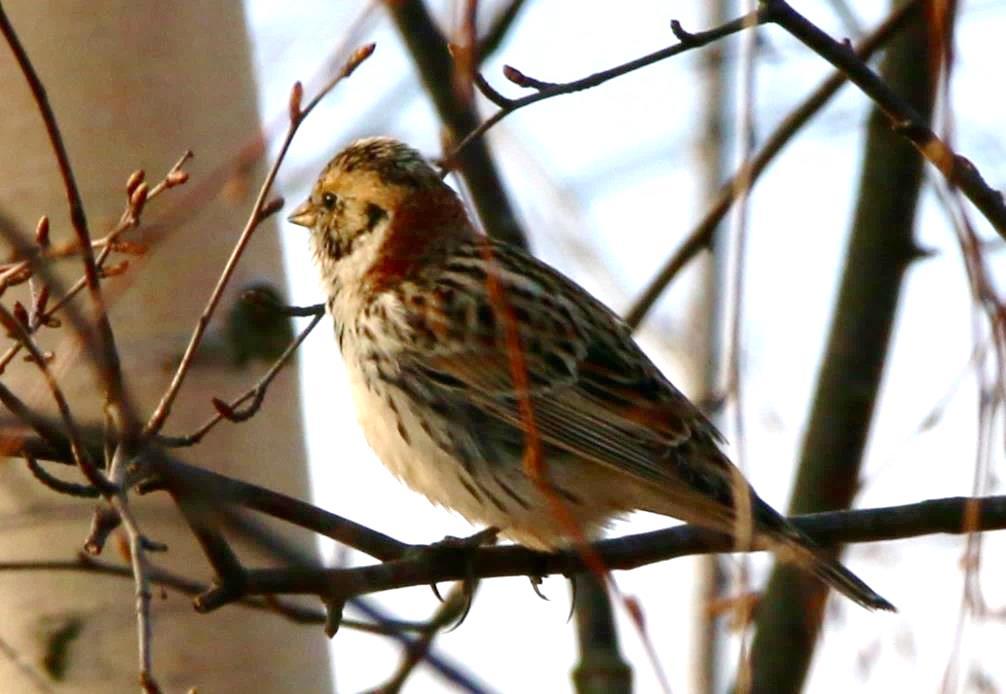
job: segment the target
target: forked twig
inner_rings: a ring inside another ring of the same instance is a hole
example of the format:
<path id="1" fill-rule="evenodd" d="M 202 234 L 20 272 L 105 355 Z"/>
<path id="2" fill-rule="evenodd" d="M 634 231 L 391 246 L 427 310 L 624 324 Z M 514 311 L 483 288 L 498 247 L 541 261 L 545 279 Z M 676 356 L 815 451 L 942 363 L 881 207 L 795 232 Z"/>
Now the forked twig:
<path id="1" fill-rule="evenodd" d="M 46 357 L 37 346 L 25 327 L 4 305 L 0 303 L 0 325 L 21 343 L 42 375 L 59 411 L 69 443 L 75 463 L 91 486 L 97 489 L 106 497 L 114 495 L 117 490 L 107 479 L 90 458 L 81 441 L 79 429 L 71 412 L 67 400 L 49 366 Z"/>
<path id="2" fill-rule="evenodd" d="M 125 245 L 118 240 L 123 233 L 140 226 L 140 215 L 146 204 L 167 190 L 181 185 L 187 181 L 189 175 L 181 168 L 192 156 L 192 152 L 186 151 L 166 174 L 163 179 L 139 196 L 135 189 L 127 197 L 127 201 L 119 221 L 105 236 L 91 243 L 93 248 L 100 249 L 95 261 L 100 273 L 105 273 L 105 263 L 112 251 L 125 249 Z M 54 319 L 55 314 L 65 307 L 86 285 L 86 278 L 82 277 L 56 301 L 47 306 L 28 327 L 30 333 L 36 332 L 41 326 L 50 324 Z M 21 273 L 35 273 L 37 262 L 48 257 L 58 257 L 76 252 L 77 244 L 68 249 L 50 249 L 49 255 L 41 254 L 37 257 L 26 258 L 10 265 L 0 276 L 0 283 L 3 276 Z M 21 350 L 21 343 L 14 343 L 0 358 L 0 373 Z M 127 184 L 127 194 L 131 187 Z"/>
<path id="3" fill-rule="evenodd" d="M 178 437 L 157 437 L 160 443 L 173 447 L 188 447 L 198 443 L 220 422 L 225 419 L 232 422 L 242 422 L 251 418 L 260 408 L 271 382 L 292 357 L 306 338 L 313 330 L 324 316 L 324 305 L 320 304 L 306 309 L 299 309 L 289 315 L 313 315 L 312 320 L 296 337 L 255 385 L 236 398 L 227 403 L 214 398 L 216 413 L 190 435 Z M 238 410 L 245 402 L 249 404 L 242 409 Z"/>
<path id="4" fill-rule="evenodd" d="M 1006 202 L 1001 192 L 990 187 L 972 162 L 953 150 L 950 145 L 934 133 L 917 111 L 906 101 L 899 96 L 872 69 L 849 50 L 847 45 L 833 39 L 791 7 L 785 0 L 760 0 L 760 12 L 764 13 L 765 21 L 776 24 L 847 75 L 848 79 L 863 91 L 887 117 L 895 131 L 909 141 L 925 159 L 935 166 L 951 185 L 957 188 L 974 204 L 1000 235 L 1006 238 Z"/>

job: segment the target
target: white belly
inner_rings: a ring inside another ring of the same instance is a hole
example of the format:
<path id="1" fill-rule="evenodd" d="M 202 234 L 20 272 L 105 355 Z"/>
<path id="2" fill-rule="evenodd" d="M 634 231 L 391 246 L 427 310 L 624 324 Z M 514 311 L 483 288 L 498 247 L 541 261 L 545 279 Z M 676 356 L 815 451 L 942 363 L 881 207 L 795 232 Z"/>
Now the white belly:
<path id="1" fill-rule="evenodd" d="M 388 384 L 365 377 L 359 364 L 353 364 L 346 354 L 350 382 L 359 420 L 368 442 L 383 463 L 396 477 L 434 503 L 458 512 L 471 522 L 499 528 L 504 535 L 526 546 L 542 549 L 561 546 L 570 535 L 593 538 L 612 516 L 626 510 L 610 497 L 612 487 L 591 485 L 584 490 L 577 468 L 582 464 L 574 461 L 548 461 L 550 477 L 577 494 L 581 503 L 560 502 L 566 506 L 561 518 L 555 507 L 555 500 L 547 498 L 523 473 L 520 461 L 482 461 L 468 469 L 441 448 L 424 429 L 423 423 L 414 415 L 407 396 Z M 577 531 L 571 532 L 569 519 L 576 523 Z"/>
<path id="2" fill-rule="evenodd" d="M 431 502 L 455 510 L 472 522 L 489 522 L 481 506 L 464 487 L 461 481 L 463 472 L 460 465 L 444 452 L 423 429 L 417 418 L 412 415 L 409 404 L 402 395 L 386 385 L 373 389 L 369 388 L 359 369 L 350 369 L 350 380 L 358 418 L 368 442 L 384 465 L 398 478 L 411 488 L 427 497 Z"/>

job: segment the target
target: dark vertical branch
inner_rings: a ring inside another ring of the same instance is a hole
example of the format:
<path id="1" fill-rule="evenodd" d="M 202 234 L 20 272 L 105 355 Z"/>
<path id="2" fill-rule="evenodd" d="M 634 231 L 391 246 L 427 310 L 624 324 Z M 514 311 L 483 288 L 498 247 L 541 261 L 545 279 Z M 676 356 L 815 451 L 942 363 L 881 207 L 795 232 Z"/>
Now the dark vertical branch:
<path id="1" fill-rule="evenodd" d="M 598 694 L 610 692 L 630 692 L 632 688 L 632 670 L 620 654 L 611 603 L 606 589 L 598 577 L 590 573 L 581 573 L 573 576 L 571 582 L 576 603 L 575 616 L 577 639 L 579 646 L 579 660 L 573 672 L 573 680 L 577 694 Z"/>
<path id="2" fill-rule="evenodd" d="M 422 0 L 400 0 L 386 3 L 393 20 L 414 60 L 425 87 L 443 123 L 449 132 L 450 140 L 455 143 L 479 125 L 479 118 L 472 101 L 465 101 L 455 88 L 455 65 L 450 56 L 445 38 L 434 22 Z M 526 237 L 507 196 L 501 178 L 484 139 L 472 143 L 457 155 L 457 164 L 470 192 L 482 224 L 490 235 L 522 247 L 527 247 Z"/>
<path id="3" fill-rule="evenodd" d="M 884 365 L 905 269 L 920 254 L 912 235 L 923 164 L 918 152 L 892 129 L 883 113 L 876 107 L 871 114 L 857 206 L 845 269 L 804 443 L 790 513 L 801 513 L 849 508 L 858 489 L 861 462 Z M 757 632 L 752 651 L 754 692 L 799 692 L 804 682 L 824 615 L 827 586 L 788 566 L 775 568 L 757 615 Z M 935 91 L 936 73 L 926 69 L 930 47 L 924 19 L 919 15 L 889 46 L 882 69 L 883 79 L 929 121 Z"/>

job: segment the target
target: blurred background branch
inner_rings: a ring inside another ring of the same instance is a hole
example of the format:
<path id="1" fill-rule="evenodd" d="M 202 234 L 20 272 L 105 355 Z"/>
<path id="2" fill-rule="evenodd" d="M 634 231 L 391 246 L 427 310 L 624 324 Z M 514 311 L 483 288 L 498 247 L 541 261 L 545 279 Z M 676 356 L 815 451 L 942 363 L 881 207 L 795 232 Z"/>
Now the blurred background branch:
<path id="1" fill-rule="evenodd" d="M 884 113 L 876 107 L 869 118 L 858 197 L 841 283 L 801 454 L 789 513 L 801 514 L 850 508 L 860 488 L 860 471 L 905 275 L 910 263 L 924 256 L 915 239 L 915 222 L 924 162 L 913 147 L 892 130 Z M 777 694 L 800 691 L 821 630 L 828 589 L 787 566 L 776 566 L 757 612 L 756 633 L 751 654 L 753 691 Z M 891 43 L 885 54 L 880 76 L 928 122 L 931 115 L 939 76 L 925 16 L 920 13 Z M 841 547 L 830 550 L 837 556 Z"/>

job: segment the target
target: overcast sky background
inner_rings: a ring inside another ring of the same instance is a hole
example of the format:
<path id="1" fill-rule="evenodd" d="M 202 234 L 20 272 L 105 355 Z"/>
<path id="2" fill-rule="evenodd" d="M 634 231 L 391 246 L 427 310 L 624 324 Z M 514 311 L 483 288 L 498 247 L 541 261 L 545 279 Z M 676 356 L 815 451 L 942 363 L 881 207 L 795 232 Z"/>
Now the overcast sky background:
<path id="1" fill-rule="evenodd" d="M 693 149 L 703 94 L 698 86 L 699 53 L 693 51 L 585 92 L 537 104 L 504 120 L 489 137 L 535 251 L 619 311 L 625 310 L 703 212 L 701 182 Z M 785 508 L 838 279 L 856 183 L 867 104 L 858 91 L 847 86 L 767 171 L 751 198 L 742 331 L 744 458 L 747 475 L 767 502 Z M 861 506 L 887 505 L 971 493 L 976 450 L 977 383 L 967 364 L 975 342 L 974 315 L 953 230 L 929 189 L 918 219 L 918 240 L 935 254 L 910 268 L 864 470 Z M 873 614 L 834 596 L 807 691 L 939 691 L 951 656 L 962 593 L 962 537 L 933 537 L 850 548 L 846 564 L 901 609 L 897 615 Z M 432 505 L 394 480 L 369 450 L 356 423 L 336 345 L 327 326 L 314 334 L 301 352 L 316 503 L 405 541 L 419 543 L 475 531 L 463 519 Z M 549 82 L 574 79 L 672 44 L 669 20 L 678 18 L 689 31 L 707 28 L 699 2 L 576 3 L 536 0 L 529 4 L 484 73 L 507 96 L 520 93 L 499 75 L 503 62 Z M 552 601 L 538 600 L 524 578 L 484 581 L 465 624 L 434 642 L 497 691 L 566 691 L 576 656 L 565 580 L 551 577 L 541 587 Z M 325 162 L 352 138 L 392 133 L 432 156 L 439 155 L 439 126 L 386 14 L 378 9 L 360 41 L 377 41 L 377 53 L 311 115 L 292 147 L 279 184 L 290 206 L 298 203 Z M 328 59 L 366 2 L 306 0 L 291 4 L 252 0 L 247 4 L 261 83 L 261 108 L 265 122 L 283 121 L 291 83 L 315 84 Z M 1004 2 L 980 0 L 962 3 L 952 95 L 958 148 L 978 165 L 992 186 L 1006 189 L 1001 69 Z M 614 575 L 623 593 L 639 598 L 659 660 L 675 692 L 687 692 L 695 605 L 694 560 L 682 559 Z M 757 137 L 766 133 L 829 72 L 822 60 L 771 27 L 764 29 L 756 92 Z M 693 271 L 671 287 L 642 332 L 642 345 L 669 376 L 687 390 L 682 357 L 693 344 L 687 333 Z M 338 691 L 356 692 L 382 683 L 396 667 L 400 649 L 384 638 L 341 630 L 332 643 Z M 960 691 L 975 691 L 970 673 L 979 671 L 1001 685 L 1006 682 L 1001 620 L 969 620 L 964 631 Z M 323 300 L 302 229 L 283 224 L 293 303 L 308 304 Z M 1002 533 L 986 538 L 982 588 L 992 608 L 1006 604 Z M 636 634 L 619 608 L 622 643 L 640 692 L 657 691 L 657 681 Z M 400 617 L 425 619 L 439 604 L 428 589 L 416 588 L 377 596 Z M 804 1 L 795 6 L 833 35 L 850 35 L 829 2 Z M 612 528 L 615 534 L 668 526 L 669 519 L 638 514 Z M 854 10 L 866 30 L 882 19 L 887 3 L 853 2 Z M 424 668 L 411 680 L 409 691 L 442 691 L 443 682 Z M 761 556 L 751 558 L 754 586 L 761 586 L 769 563 Z M 1003 429 L 996 423 L 994 469 L 1002 471 Z M 336 554 L 329 543 L 324 550 L 329 560 L 367 563 L 365 556 Z M 454 27 L 454 3 L 434 3 Z M 940 420 L 923 431 L 922 422 L 942 403 Z M 991 227 L 976 216 L 978 232 L 993 239 Z M 1002 268 L 1002 251 L 989 255 L 993 268 Z M 482 2 L 483 18 L 499 5 Z"/>

